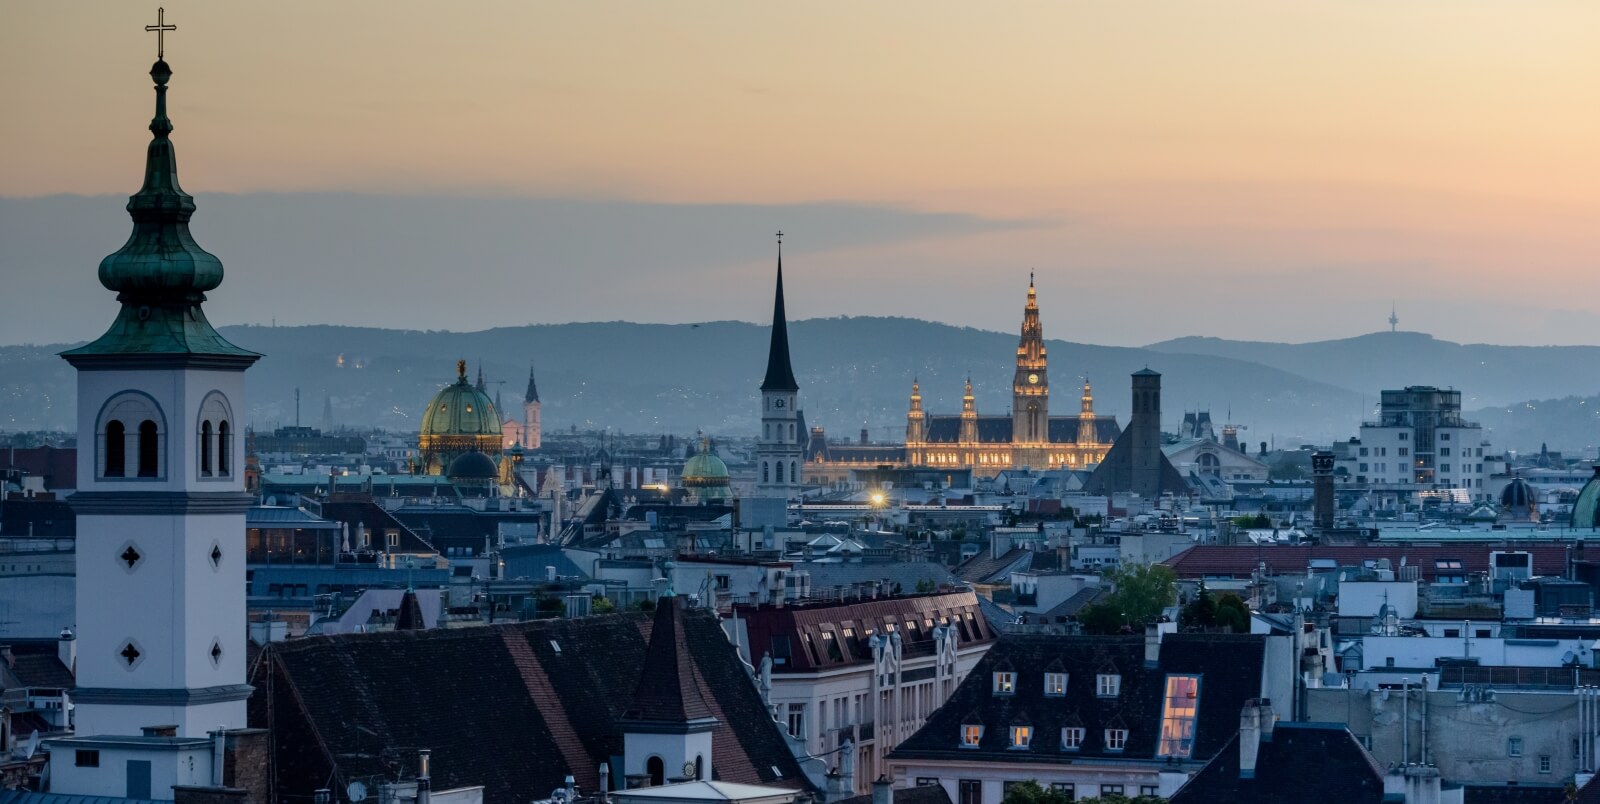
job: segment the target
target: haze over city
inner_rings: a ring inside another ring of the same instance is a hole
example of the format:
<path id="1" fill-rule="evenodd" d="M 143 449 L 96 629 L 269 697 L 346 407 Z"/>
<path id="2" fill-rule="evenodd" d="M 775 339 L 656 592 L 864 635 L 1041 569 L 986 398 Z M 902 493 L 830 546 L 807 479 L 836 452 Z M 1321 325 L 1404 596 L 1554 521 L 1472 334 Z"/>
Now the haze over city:
<path id="1" fill-rule="evenodd" d="M 763 319 L 774 230 L 789 231 L 792 316 L 903 315 L 1009 333 L 1030 268 L 1053 311 L 1046 334 L 1079 342 L 1136 345 L 1188 334 L 1297 342 L 1382 330 L 1393 301 L 1404 328 L 1463 342 L 1593 344 L 1600 258 L 1600 112 L 1591 83 L 1600 70 L 1600 5 L 1581 3 L 1052 4 L 1017 13 L 958 3 L 794 7 L 770 4 L 283 3 L 244 5 L 169 3 L 185 27 L 173 102 L 185 189 L 199 198 L 198 239 L 226 262 L 229 288 L 209 305 L 219 323 L 340 324 L 455 330 L 586 320 L 669 322 Z M 82 322 L 105 301 L 92 269 L 125 235 L 124 198 L 137 188 L 147 106 L 143 4 L 95 3 L 13 5 L 0 35 L 0 64 L 11 81 L 13 121 L 0 135 L 0 256 L 9 292 L 0 294 L 0 343 L 75 341 L 92 335 Z"/>

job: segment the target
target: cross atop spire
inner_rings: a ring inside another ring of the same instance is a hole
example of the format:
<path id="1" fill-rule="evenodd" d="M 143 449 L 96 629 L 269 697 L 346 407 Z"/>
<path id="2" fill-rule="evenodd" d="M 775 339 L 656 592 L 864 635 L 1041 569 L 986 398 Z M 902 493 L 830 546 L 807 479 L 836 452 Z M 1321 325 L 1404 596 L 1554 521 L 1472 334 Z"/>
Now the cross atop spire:
<path id="1" fill-rule="evenodd" d="M 158 35 L 158 60 L 164 59 L 164 34 L 168 31 L 175 31 L 177 26 L 164 23 L 164 6 L 158 9 L 158 23 L 155 25 L 148 25 L 143 28 L 147 32 L 156 32 Z"/>

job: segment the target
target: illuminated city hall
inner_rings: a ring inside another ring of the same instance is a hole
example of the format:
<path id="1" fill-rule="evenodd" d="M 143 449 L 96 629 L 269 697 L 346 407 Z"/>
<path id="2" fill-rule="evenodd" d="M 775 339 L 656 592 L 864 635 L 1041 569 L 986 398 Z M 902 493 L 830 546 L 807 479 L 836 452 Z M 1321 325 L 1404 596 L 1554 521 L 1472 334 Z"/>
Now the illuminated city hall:
<path id="1" fill-rule="evenodd" d="M 1042 470 L 1091 468 L 1101 461 L 1121 431 L 1114 417 L 1095 416 L 1090 385 L 1084 382 L 1076 415 L 1051 416 L 1047 358 L 1035 286 L 1030 278 L 1015 365 L 1012 408 L 1008 414 L 979 415 L 970 378 L 966 382 L 960 414 L 929 414 L 923 409 L 920 385 L 914 381 L 910 398 L 904 445 L 828 444 L 823 428 L 813 428 L 807 448 L 807 482 L 826 483 L 847 479 L 850 469 L 886 467 L 970 468 L 976 476 L 992 476 L 1004 470 L 1025 467 Z"/>

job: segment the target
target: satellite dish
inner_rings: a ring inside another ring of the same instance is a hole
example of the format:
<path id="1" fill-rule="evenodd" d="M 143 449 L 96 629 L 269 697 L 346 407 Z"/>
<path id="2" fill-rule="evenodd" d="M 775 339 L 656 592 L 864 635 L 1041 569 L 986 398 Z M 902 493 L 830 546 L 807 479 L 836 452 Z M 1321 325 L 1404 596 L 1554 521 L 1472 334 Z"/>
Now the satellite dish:
<path id="1" fill-rule="evenodd" d="M 351 802 L 360 802 L 366 799 L 368 794 L 367 786 L 362 782 L 358 780 L 350 783 L 347 787 L 347 799 Z"/>

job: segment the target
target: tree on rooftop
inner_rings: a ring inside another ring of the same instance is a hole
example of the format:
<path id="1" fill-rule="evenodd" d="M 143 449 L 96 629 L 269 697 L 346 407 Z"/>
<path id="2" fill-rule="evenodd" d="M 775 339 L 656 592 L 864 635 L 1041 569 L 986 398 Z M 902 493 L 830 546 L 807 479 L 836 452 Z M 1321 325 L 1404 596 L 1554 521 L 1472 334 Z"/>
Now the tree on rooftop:
<path id="1" fill-rule="evenodd" d="M 1136 631 L 1142 630 L 1144 623 L 1158 618 L 1164 609 L 1175 601 L 1175 575 L 1169 567 L 1157 564 L 1129 564 L 1107 572 L 1103 577 L 1103 582 L 1112 586 L 1114 590 L 1102 600 L 1085 607 L 1079 614 L 1079 621 L 1086 632 L 1094 634 L 1118 633 L 1126 627 Z"/>

